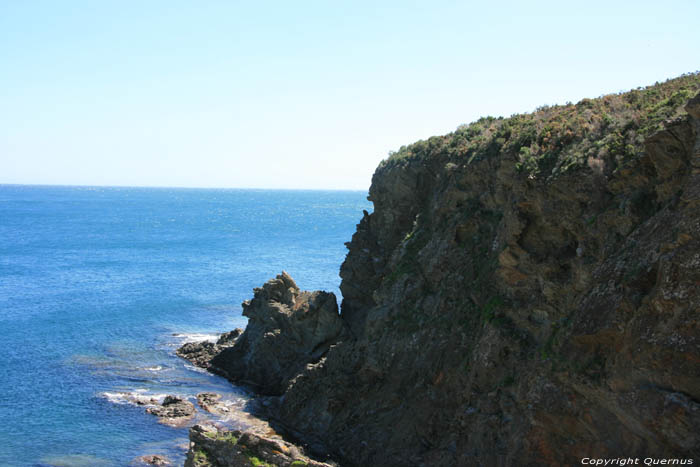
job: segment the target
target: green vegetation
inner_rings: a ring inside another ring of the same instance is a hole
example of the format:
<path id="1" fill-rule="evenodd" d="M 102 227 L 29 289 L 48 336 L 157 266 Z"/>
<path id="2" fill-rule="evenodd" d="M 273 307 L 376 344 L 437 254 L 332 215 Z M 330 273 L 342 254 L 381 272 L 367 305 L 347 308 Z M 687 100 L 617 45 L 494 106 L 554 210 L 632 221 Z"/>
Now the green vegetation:
<path id="1" fill-rule="evenodd" d="M 486 323 L 493 321 L 495 316 L 495 311 L 503 305 L 503 301 L 500 297 L 496 296 L 488 300 L 488 302 L 482 307 L 481 312 L 482 321 Z"/>
<path id="2" fill-rule="evenodd" d="M 215 440 L 229 442 L 232 444 L 236 444 L 238 442 L 238 438 L 231 432 L 226 431 L 222 432 L 210 431 L 212 432 L 205 432 L 204 435 L 208 438 Z"/>
<path id="3" fill-rule="evenodd" d="M 256 457 L 252 455 L 247 455 L 248 459 L 254 467 L 274 467 L 273 464 L 263 461 L 257 457 Z"/>
<path id="4" fill-rule="evenodd" d="M 230 444 L 235 444 L 238 442 L 238 438 L 231 432 L 226 432 L 216 437 L 217 440 L 232 443 Z"/>
<path id="5" fill-rule="evenodd" d="M 294 461 L 290 464 L 290 467 L 305 467 L 309 465 L 306 462 L 298 460 Z"/>
<path id="6" fill-rule="evenodd" d="M 194 454 L 194 461 L 195 465 L 209 465 L 209 462 L 208 453 L 202 449 L 198 449 Z"/>
<path id="7" fill-rule="evenodd" d="M 643 142 L 647 136 L 662 128 L 663 122 L 684 115 L 683 105 L 700 90 L 700 73 L 696 72 L 644 88 L 639 88 L 628 92 L 607 95 L 594 99 L 583 99 L 579 103 L 538 108 L 534 113 L 513 115 L 509 118 L 486 117 L 470 124 L 458 127 L 456 131 L 444 136 L 437 136 L 402 147 L 383 162 L 382 167 L 398 164 L 408 160 L 447 157 L 456 162 L 471 163 L 503 154 L 513 158 L 517 171 L 532 179 L 544 179 L 561 174 L 592 164 L 613 171 L 643 153 Z"/>

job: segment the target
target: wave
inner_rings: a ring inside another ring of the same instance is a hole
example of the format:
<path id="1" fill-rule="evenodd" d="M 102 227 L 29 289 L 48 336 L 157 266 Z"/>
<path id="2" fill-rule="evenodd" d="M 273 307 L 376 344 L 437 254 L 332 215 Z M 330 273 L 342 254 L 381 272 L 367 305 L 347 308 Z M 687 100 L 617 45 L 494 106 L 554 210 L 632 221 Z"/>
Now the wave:
<path id="1" fill-rule="evenodd" d="M 206 369 L 189 364 L 185 363 L 187 364 L 184 364 L 184 367 L 189 370 L 204 374 L 210 374 Z"/>
<path id="2" fill-rule="evenodd" d="M 114 392 L 106 391 L 99 394 L 99 396 L 114 404 L 145 406 L 152 406 L 161 404 L 163 400 L 168 394 L 162 393 L 149 393 L 147 389 L 134 389 L 133 391 L 125 392 Z"/>
<path id="3" fill-rule="evenodd" d="M 172 336 L 181 340 L 181 344 L 190 343 L 201 342 L 205 341 L 216 342 L 221 335 L 218 333 L 173 333 Z"/>

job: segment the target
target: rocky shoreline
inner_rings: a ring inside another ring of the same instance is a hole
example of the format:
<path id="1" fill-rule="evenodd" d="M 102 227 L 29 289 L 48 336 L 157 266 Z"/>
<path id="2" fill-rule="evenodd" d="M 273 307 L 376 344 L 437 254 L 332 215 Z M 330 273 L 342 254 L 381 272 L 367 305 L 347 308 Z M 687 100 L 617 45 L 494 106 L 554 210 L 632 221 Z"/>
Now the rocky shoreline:
<path id="1" fill-rule="evenodd" d="M 185 462 L 186 466 L 241 466 L 256 465 L 332 467 L 337 464 L 317 461 L 305 454 L 304 449 L 284 439 L 266 419 L 267 408 L 271 406 L 270 401 L 263 395 L 248 399 L 244 407 L 216 392 L 198 392 L 195 397 L 176 394 L 155 394 L 142 389 L 127 392 L 105 392 L 100 395 L 113 403 L 130 405 L 143 408 L 144 412 L 156 417 L 158 423 L 175 428 L 188 428 L 190 441 Z M 237 344 L 244 333 L 240 328 L 220 335 L 215 341 L 201 340 L 185 343 L 176 349 L 175 354 L 199 367 L 218 375 L 227 374 L 224 370 L 212 365 L 212 360 Z M 295 302 L 299 312 L 305 313 L 311 311 L 320 315 L 328 311 L 321 307 L 317 311 L 318 294 L 302 294 L 287 275 L 283 274 L 261 289 L 266 299 L 253 299 L 253 308 L 263 308 L 270 312 L 267 297 L 271 292 L 275 298 L 284 297 Z M 134 459 L 128 465 L 173 465 L 173 460 L 162 454 L 146 454 Z M 255 334 L 257 318 L 252 318 L 253 324 L 246 335 Z M 254 364 L 264 363 L 265 358 L 256 358 Z M 255 388 L 262 388 L 263 384 L 257 384 Z M 286 294 L 277 295 L 282 289 Z M 285 365 L 288 360 L 280 359 Z M 337 306 L 334 310 L 337 316 Z"/>
<path id="2" fill-rule="evenodd" d="M 188 343 L 176 350 L 179 356 L 256 393 L 261 424 L 256 430 L 233 430 L 203 422 L 191 427 L 186 466 L 366 466 L 574 465 L 584 458 L 636 457 L 692 460 L 700 457 L 700 93 L 700 75 L 692 75 L 648 88 L 505 120 L 485 119 L 466 140 L 469 128 L 405 148 L 377 168 L 369 195 L 376 209 L 360 220 L 341 269 L 343 300 L 340 311 L 333 293 L 302 291 L 285 271 L 264 284 L 243 307 L 248 326 L 223 335 L 215 342 Z M 194 404 L 171 397 L 148 410 L 166 420 L 188 419 Z M 224 414 L 228 409 L 216 393 L 200 393 L 196 402 L 207 414 Z M 586 127 L 596 140 L 573 138 L 577 127 L 554 137 L 563 115 Z M 538 160 L 527 157 L 548 143 L 551 151 Z M 674 116 L 660 122 L 657 114 Z"/>
<path id="3" fill-rule="evenodd" d="M 521 120 L 485 120 L 473 140 L 460 140 L 457 133 L 407 147 L 377 168 L 369 195 L 376 209 L 360 221 L 341 270 L 343 299 L 340 315 L 333 294 L 301 291 L 285 272 L 263 285 L 243 307 L 249 323 L 245 331 L 215 344 L 189 345 L 177 354 L 265 397 L 264 414 L 279 430 L 302 442 L 313 452 L 348 465 L 569 465 L 584 457 L 655 457 L 692 459 L 700 456 L 700 328 L 700 259 L 700 79 L 695 75 L 644 90 L 592 100 L 534 115 L 529 139 L 509 144 Z M 242 433 L 227 434 L 199 426 L 191 430 L 188 465 L 253 465 L 243 458 Z M 552 146 L 560 160 L 526 158 L 553 138 L 560 111 L 597 135 L 599 143 L 562 137 L 563 146 Z M 656 108 L 675 116 L 645 135 L 656 114 L 630 117 L 637 99 L 657 99 Z M 244 445 L 261 445 L 269 465 L 319 465 L 301 458 L 268 456 L 264 451 L 287 452 L 279 446 L 247 438 Z M 621 157 L 612 139 L 629 140 Z M 232 448 L 212 439 L 229 436 L 237 440 Z M 586 160 L 574 151 L 590 147 Z M 595 118 L 603 108 L 609 120 Z"/>
<path id="4" fill-rule="evenodd" d="M 243 303 L 243 315 L 250 319 L 244 332 L 239 329 L 224 334 L 214 343 L 205 341 L 185 344 L 176 351 L 177 355 L 215 374 L 224 376 L 236 384 L 249 387 L 258 394 L 262 403 L 259 415 L 285 431 L 274 415 L 280 403 L 279 398 L 294 377 L 307 366 L 319 361 L 346 332 L 338 313 L 337 303 L 333 293 L 317 292 L 311 293 L 302 291 L 285 271 L 255 290 L 253 299 Z M 208 425 L 197 425 L 190 430 L 191 443 L 186 466 L 229 466 L 246 465 L 245 456 L 254 457 L 275 466 L 328 466 L 336 464 L 316 461 L 306 456 L 303 449 L 285 440 L 271 429 L 265 434 L 239 431 L 231 432 Z M 222 409 L 217 406 L 220 395 L 208 393 L 197 396 L 200 407 L 217 414 Z M 226 441 L 231 437 L 243 442 L 242 446 L 255 446 L 256 450 L 251 451 Z M 317 450 L 315 454 L 324 455 L 325 450 Z"/>
<path id="5" fill-rule="evenodd" d="M 279 436 L 263 436 L 249 432 L 243 432 L 236 430 L 223 430 L 210 425 L 196 425 L 190 429 L 190 447 L 184 467 L 205 467 L 212 466 L 231 467 L 250 466 L 311 467 L 333 467 L 333 464 L 316 461 L 308 457 L 296 446 L 286 441 Z"/>

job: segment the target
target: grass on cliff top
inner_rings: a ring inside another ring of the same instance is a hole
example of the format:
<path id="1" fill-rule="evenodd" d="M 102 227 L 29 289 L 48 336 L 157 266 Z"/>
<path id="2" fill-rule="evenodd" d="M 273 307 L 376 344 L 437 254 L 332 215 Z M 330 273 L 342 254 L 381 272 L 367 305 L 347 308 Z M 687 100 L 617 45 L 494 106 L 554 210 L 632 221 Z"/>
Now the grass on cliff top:
<path id="1" fill-rule="evenodd" d="M 455 132 L 442 136 L 436 136 L 402 147 L 382 162 L 380 168 L 393 166 L 412 160 L 446 156 L 456 163 L 470 163 L 502 154 L 515 158 L 517 170 L 532 179 L 542 179 L 564 173 L 588 165 L 601 164 L 613 171 L 641 154 L 645 138 L 663 127 L 663 122 L 685 115 L 683 105 L 700 91 L 700 71 L 646 87 L 592 99 L 584 99 L 575 104 L 539 107 L 534 113 L 513 115 L 509 118 L 484 117 L 475 122 L 458 127 Z"/>

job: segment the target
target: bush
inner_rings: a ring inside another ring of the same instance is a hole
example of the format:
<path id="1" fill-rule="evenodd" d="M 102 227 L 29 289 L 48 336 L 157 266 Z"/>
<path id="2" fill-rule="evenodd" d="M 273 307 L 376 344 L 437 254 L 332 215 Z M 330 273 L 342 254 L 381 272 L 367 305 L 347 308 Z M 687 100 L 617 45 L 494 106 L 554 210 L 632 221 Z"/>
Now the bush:
<path id="1" fill-rule="evenodd" d="M 540 107 L 534 113 L 514 115 L 507 119 L 486 117 L 467 125 L 460 125 L 453 133 L 422 140 L 393 152 L 382 162 L 381 167 L 413 160 L 427 160 L 438 157 L 447 158 L 452 162 L 469 164 L 497 156 L 510 157 L 515 163 L 516 170 L 528 178 L 545 179 L 584 167 L 589 157 L 606 160 L 605 166 L 613 170 L 627 163 L 643 153 L 643 144 L 646 137 L 662 128 L 665 122 L 684 115 L 683 105 L 700 90 L 700 73 L 696 72 L 647 87 L 623 93 L 606 95 L 595 99 L 584 99 L 576 104 Z"/>

